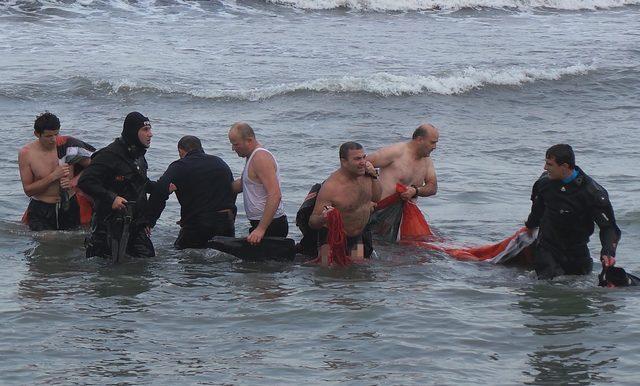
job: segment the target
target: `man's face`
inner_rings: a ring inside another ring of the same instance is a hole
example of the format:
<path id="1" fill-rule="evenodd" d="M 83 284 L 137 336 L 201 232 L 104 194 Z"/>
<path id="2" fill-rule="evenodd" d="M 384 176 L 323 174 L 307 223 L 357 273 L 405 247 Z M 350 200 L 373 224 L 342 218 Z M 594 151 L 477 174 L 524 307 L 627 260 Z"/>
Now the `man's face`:
<path id="1" fill-rule="evenodd" d="M 153 135 L 151 126 L 149 125 L 145 125 L 138 130 L 138 137 L 139 141 L 145 148 L 149 148 L 150 147 L 151 139 Z"/>
<path id="2" fill-rule="evenodd" d="M 231 130 L 228 135 L 229 139 L 232 146 L 232 150 L 236 152 L 239 157 L 247 157 L 250 155 L 249 146 L 249 139 L 243 139 L 240 134 L 235 131 L 236 130 Z"/>
<path id="3" fill-rule="evenodd" d="M 341 163 L 344 168 L 352 174 L 360 176 L 365 174 L 366 168 L 366 155 L 363 149 L 350 149 L 347 155 L 347 159 L 341 159 Z"/>
<path id="4" fill-rule="evenodd" d="M 554 158 L 546 158 L 545 163 L 544 169 L 548 172 L 549 179 L 554 180 L 560 180 L 571 174 L 571 170 L 568 164 L 564 163 L 559 165 Z"/>
<path id="5" fill-rule="evenodd" d="M 59 130 L 45 130 L 40 134 L 36 132 L 35 131 L 35 135 L 38 139 L 40 143 L 43 147 L 47 149 L 51 149 L 55 147 L 56 145 L 56 139 L 59 134 Z"/>
<path id="6" fill-rule="evenodd" d="M 422 157 L 429 157 L 432 151 L 436 149 L 439 136 L 438 132 L 430 131 L 427 135 L 423 137 L 419 137 L 421 142 L 422 148 Z"/>

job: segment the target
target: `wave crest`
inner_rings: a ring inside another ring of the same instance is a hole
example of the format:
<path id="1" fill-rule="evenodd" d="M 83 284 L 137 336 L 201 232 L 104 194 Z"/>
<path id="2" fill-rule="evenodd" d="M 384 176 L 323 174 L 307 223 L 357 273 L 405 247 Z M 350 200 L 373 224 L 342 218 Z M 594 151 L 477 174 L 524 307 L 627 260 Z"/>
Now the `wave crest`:
<path id="1" fill-rule="evenodd" d="M 265 100 L 276 96 L 304 92 L 335 93 L 367 93 L 385 97 L 431 93 L 445 95 L 463 94 L 473 90 L 491 86 L 517 86 L 542 80 L 557 80 L 563 77 L 586 74 L 595 68 L 590 65 L 579 64 L 555 69 L 519 68 L 515 67 L 499 70 L 481 70 L 470 67 L 458 73 L 445 76 L 411 76 L 377 73 L 367 76 L 346 76 L 331 78 L 323 78 L 297 83 L 287 83 L 259 88 L 231 90 L 207 89 L 196 89 L 180 85 L 161 85 L 143 84 L 125 79 L 116 82 L 104 81 L 92 82 L 95 87 L 109 93 L 120 93 L 143 92 L 173 94 L 184 94 L 199 98 L 212 99 L 246 100 L 250 101 Z"/>

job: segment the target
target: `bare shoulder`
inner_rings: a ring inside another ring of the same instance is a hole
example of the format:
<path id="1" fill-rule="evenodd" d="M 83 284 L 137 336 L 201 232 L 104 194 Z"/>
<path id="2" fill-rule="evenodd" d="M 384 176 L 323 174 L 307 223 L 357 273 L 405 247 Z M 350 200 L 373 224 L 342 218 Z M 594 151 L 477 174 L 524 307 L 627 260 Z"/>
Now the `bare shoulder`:
<path id="1" fill-rule="evenodd" d="M 392 157 L 397 157 L 401 155 L 405 152 L 407 146 L 406 143 L 401 142 L 399 143 L 395 143 L 382 148 L 377 151 L 381 153 L 379 154 L 384 154 L 385 156 Z"/>
<path id="2" fill-rule="evenodd" d="M 25 145 L 20 149 L 18 154 L 19 160 L 25 161 L 28 160 L 32 152 L 32 143 L 29 143 Z"/>
<path id="3" fill-rule="evenodd" d="M 326 180 L 322 185 L 321 190 L 323 193 L 327 194 L 333 194 L 341 186 L 340 177 L 338 173 L 337 172 L 333 172 Z"/>
<path id="4" fill-rule="evenodd" d="M 271 164 L 275 163 L 275 158 L 270 152 L 266 151 L 257 151 L 253 156 L 252 160 L 261 164 Z"/>

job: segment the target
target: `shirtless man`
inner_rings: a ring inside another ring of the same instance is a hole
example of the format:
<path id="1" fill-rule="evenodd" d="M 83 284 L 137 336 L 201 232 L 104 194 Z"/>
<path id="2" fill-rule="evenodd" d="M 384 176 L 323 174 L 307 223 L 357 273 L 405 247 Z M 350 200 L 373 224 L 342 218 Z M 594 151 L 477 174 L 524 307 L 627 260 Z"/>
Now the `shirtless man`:
<path id="1" fill-rule="evenodd" d="M 398 143 L 382 148 L 367 157 L 367 160 L 380 170 L 380 177 L 382 188 L 382 197 L 386 198 L 396 192 L 396 182 L 410 187 L 399 196 L 406 201 L 418 196 L 426 197 L 437 194 L 437 180 L 434 166 L 430 154 L 436 147 L 439 136 L 438 129 L 430 124 L 421 124 L 414 132 L 411 140 L 406 142 Z"/>
<path id="2" fill-rule="evenodd" d="M 265 236 L 284 237 L 288 236 L 288 221 L 283 207 L 278 163 L 272 153 L 262 147 L 256 138 L 252 127 L 244 122 L 236 122 L 231 126 L 228 135 L 233 151 L 247 160 L 241 178 L 235 180 L 232 184 L 233 193 L 243 193 L 244 207 L 251 226 L 247 240 L 250 244 L 259 244 Z"/>
<path id="3" fill-rule="evenodd" d="M 45 112 L 37 117 L 34 124 L 34 134 L 37 139 L 23 147 L 19 152 L 18 159 L 20 176 L 25 194 L 31 198 L 27 211 L 27 223 L 30 229 L 35 231 L 48 230 L 67 230 L 79 226 L 80 222 L 79 207 L 71 187 L 71 178 L 73 174 L 73 166 L 65 163 L 60 164 L 58 154 L 56 141 L 60 128 L 60 121 L 53 113 Z M 65 190 L 69 198 L 68 205 L 61 206 L 61 193 Z M 91 160 L 87 158 L 79 163 L 86 167 Z"/>
<path id="4" fill-rule="evenodd" d="M 361 144 L 354 142 L 347 142 L 342 144 L 339 151 L 340 161 L 340 168 L 332 174 L 323 184 L 318 194 L 312 215 L 309 221 L 309 226 L 314 229 L 320 229 L 327 226 L 327 213 L 335 208 L 342 215 L 347 242 L 348 253 L 352 259 L 359 259 L 368 258 L 372 252 L 370 232 L 365 229 L 375 205 L 381 196 L 381 188 L 376 169 L 368 160 Z M 323 258 L 327 257 L 329 249 L 326 243 L 320 248 L 319 255 Z"/>

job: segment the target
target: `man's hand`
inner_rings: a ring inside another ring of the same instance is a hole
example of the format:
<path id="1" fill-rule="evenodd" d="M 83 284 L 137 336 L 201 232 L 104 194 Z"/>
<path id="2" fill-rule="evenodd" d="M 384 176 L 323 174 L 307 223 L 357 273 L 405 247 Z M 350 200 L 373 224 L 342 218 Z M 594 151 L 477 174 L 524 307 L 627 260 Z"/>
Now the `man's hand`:
<path id="1" fill-rule="evenodd" d="M 173 192 L 177 191 L 177 188 L 175 184 L 171 183 L 169 185 L 169 194 L 173 193 Z"/>
<path id="2" fill-rule="evenodd" d="M 534 231 L 535 233 L 536 228 L 526 228 L 527 235 L 530 237 L 533 237 Z"/>
<path id="3" fill-rule="evenodd" d="M 151 229 L 153 229 L 149 226 L 145 226 L 144 229 L 145 233 L 148 237 L 151 236 Z"/>
<path id="4" fill-rule="evenodd" d="M 250 244 L 255 245 L 260 243 L 264 237 L 265 231 L 258 227 L 252 232 L 247 236 L 247 240 Z"/>
<path id="5" fill-rule="evenodd" d="M 118 196 L 114 199 L 114 200 L 112 204 L 112 209 L 115 210 L 124 210 L 126 207 L 127 200 L 125 198 Z"/>
<path id="6" fill-rule="evenodd" d="M 67 176 L 60 178 L 60 185 L 62 189 L 66 190 L 71 189 L 72 185 L 71 184 L 71 179 Z"/>
<path id="7" fill-rule="evenodd" d="M 378 177 L 378 172 L 371 162 L 367 161 L 366 160 L 365 169 L 365 174 L 376 178 Z"/>
<path id="8" fill-rule="evenodd" d="M 60 180 L 61 178 L 68 177 L 70 173 L 70 169 L 68 164 L 65 163 L 56 167 L 56 168 L 51 174 L 53 181 Z"/>
<path id="9" fill-rule="evenodd" d="M 414 186 L 409 186 L 405 191 L 400 194 L 400 198 L 405 201 L 408 201 L 417 196 L 418 192 L 418 188 Z"/>
<path id="10" fill-rule="evenodd" d="M 606 268 L 614 266 L 616 261 L 615 262 L 615 257 L 604 255 L 603 254 L 600 258 L 603 268 Z"/>

